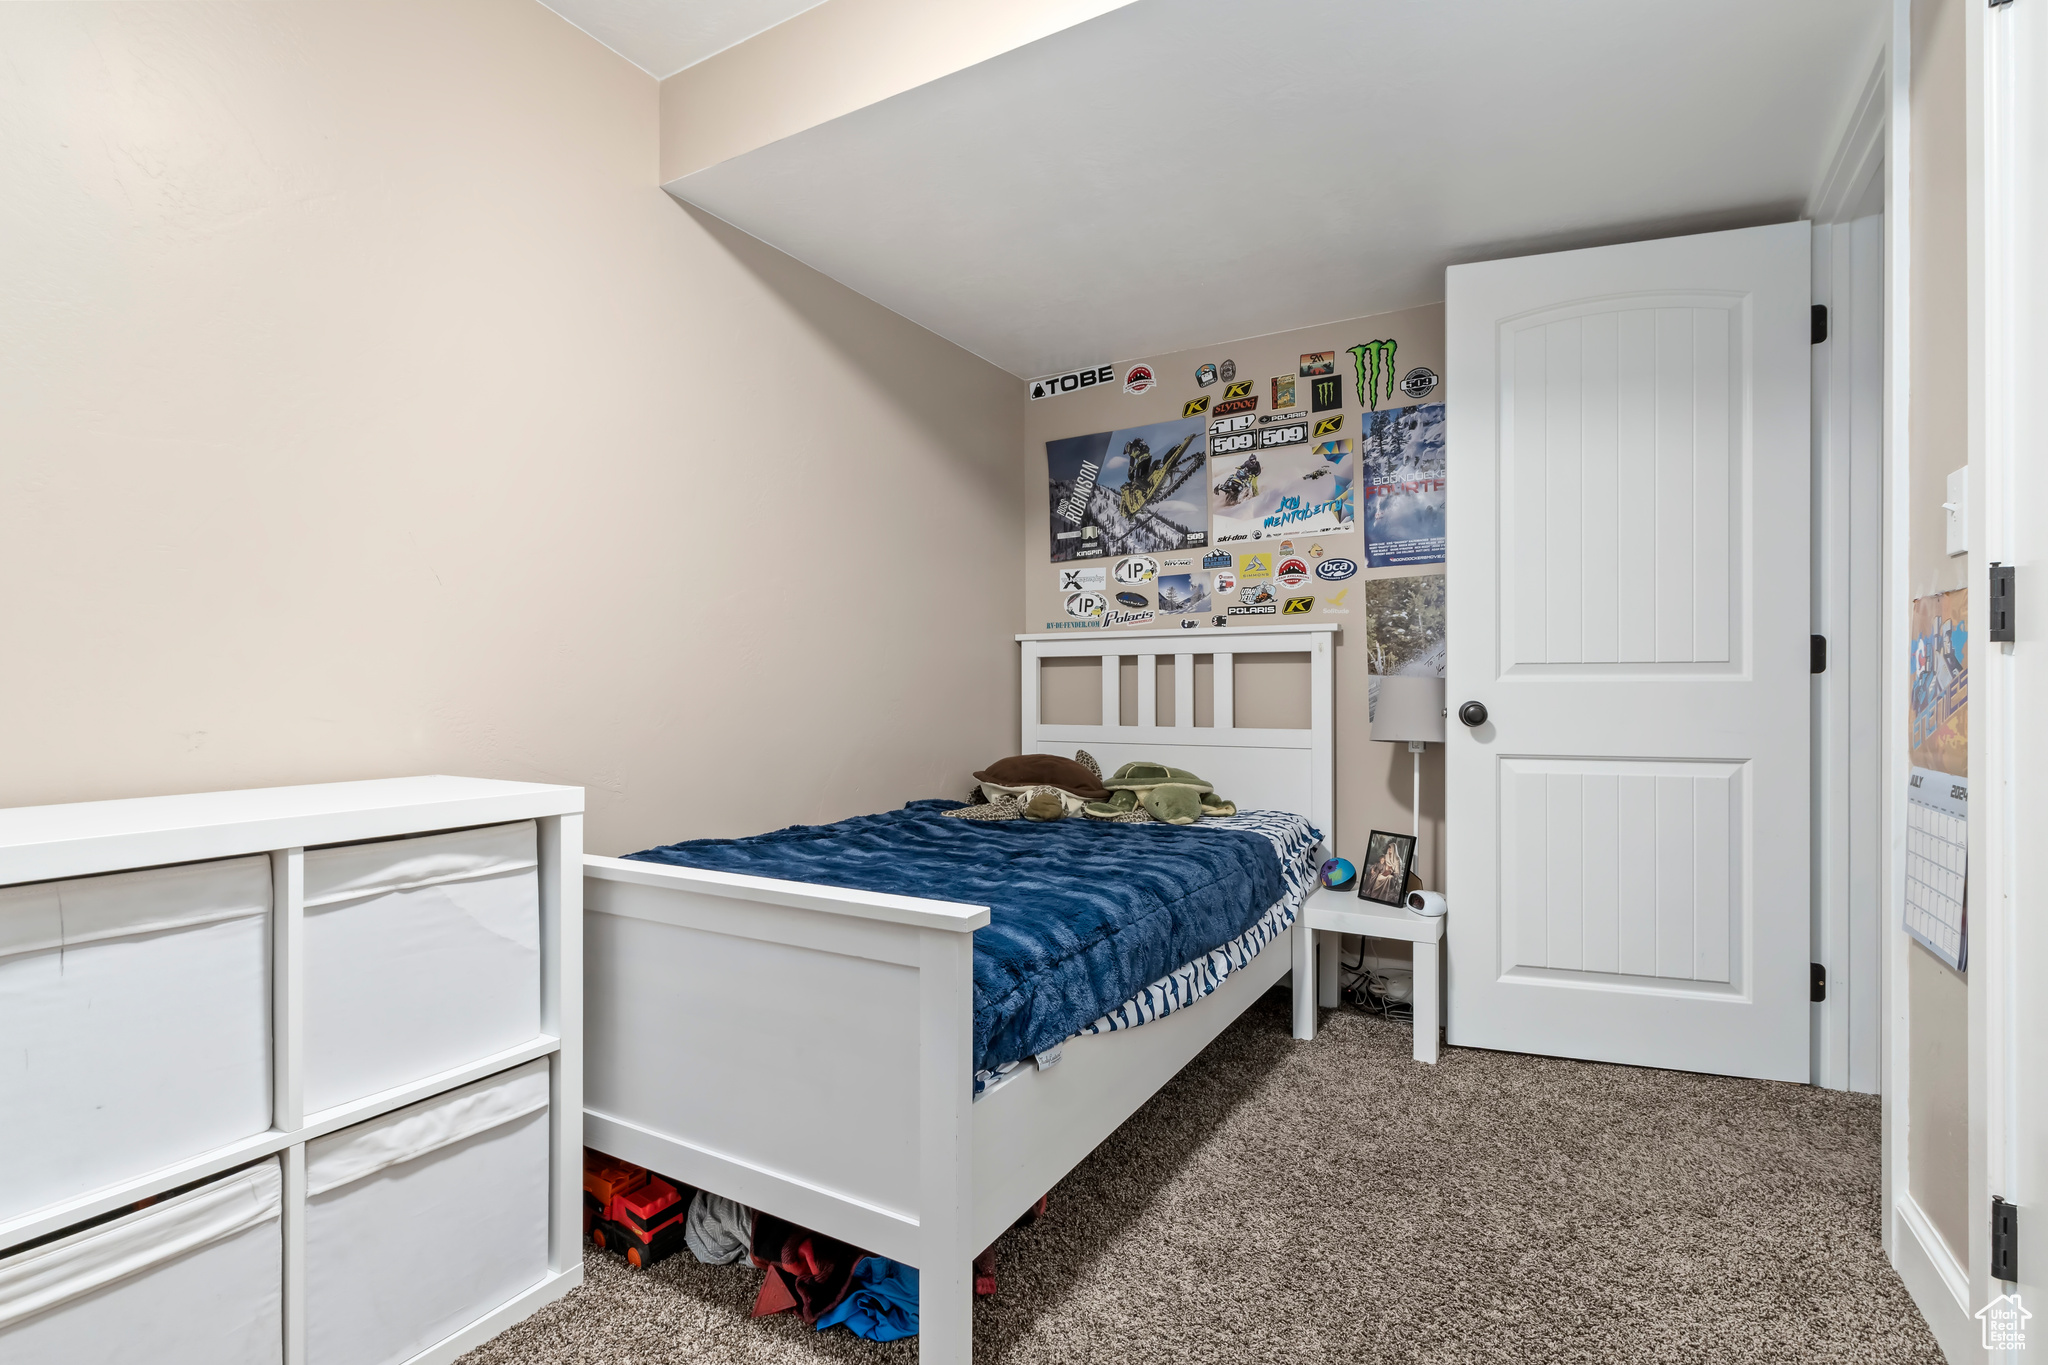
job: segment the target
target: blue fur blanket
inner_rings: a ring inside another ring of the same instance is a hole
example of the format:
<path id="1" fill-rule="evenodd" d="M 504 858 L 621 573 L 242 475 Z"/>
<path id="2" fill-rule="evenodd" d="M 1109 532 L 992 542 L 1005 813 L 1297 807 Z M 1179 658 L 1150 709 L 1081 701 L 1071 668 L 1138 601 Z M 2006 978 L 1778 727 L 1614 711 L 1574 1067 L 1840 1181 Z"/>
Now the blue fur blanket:
<path id="1" fill-rule="evenodd" d="M 989 906 L 992 922 L 974 933 L 975 1070 L 985 1072 L 1051 1048 L 1175 969 L 1241 934 L 1286 892 L 1280 856 L 1268 836 L 1244 829 L 1071 819 L 1052 823 L 967 821 L 940 816 L 959 802 L 927 799 L 890 812 L 741 838 L 686 841 L 629 855 L 636 860 Z M 1304 839 L 1311 848 L 1316 837 L 1303 820 Z"/>

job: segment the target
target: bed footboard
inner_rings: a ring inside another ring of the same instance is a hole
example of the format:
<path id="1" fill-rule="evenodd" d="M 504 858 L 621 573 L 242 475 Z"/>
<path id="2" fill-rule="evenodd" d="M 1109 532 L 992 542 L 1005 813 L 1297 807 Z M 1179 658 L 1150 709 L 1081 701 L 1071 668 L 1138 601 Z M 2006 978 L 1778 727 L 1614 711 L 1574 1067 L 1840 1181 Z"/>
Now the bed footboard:
<path id="1" fill-rule="evenodd" d="M 591 856 L 585 860 L 585 1141 L 595 1147 L 919 1268 L 921 1360 L 967 1362 L 972 1354 L 972 931 L 988 922 L 988 908 Z"/>

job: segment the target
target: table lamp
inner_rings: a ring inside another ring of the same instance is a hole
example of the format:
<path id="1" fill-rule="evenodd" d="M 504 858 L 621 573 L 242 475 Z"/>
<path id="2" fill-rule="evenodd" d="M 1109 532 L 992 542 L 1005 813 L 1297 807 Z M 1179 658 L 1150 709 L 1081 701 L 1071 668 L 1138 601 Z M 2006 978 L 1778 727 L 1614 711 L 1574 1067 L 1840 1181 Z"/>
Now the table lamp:
<path id="1" fill-rule="evenodd" d="M 1413 760 L 1413 804 L 1414 832 L 1419 843 L 1421 764 L 1426 743 L 1443 743 L 1446 738 L 1446 683 L 1442 678 L 1397 675 L 1378 678 L 1378 694 L 1371 721 L 1371 737 L 1373 741 L 1396 742 L 1406 741 Z"/>

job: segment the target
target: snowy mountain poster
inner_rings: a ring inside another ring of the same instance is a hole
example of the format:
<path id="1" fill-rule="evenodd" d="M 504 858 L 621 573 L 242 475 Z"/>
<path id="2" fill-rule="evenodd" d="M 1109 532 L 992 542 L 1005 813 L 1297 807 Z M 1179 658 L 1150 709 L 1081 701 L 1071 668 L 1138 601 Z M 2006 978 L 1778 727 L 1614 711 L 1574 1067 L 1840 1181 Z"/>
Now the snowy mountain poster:
<path id="1" fill-rule="evenodd" d="M 1209 472 L 1213 539 L 1218 545 L 1301 535 L 1326 535 L 1355 529 L 1354 462 L 1349 438 L 1217 456 Z"/>
<path id="2" fill-rule="evenodd" d="M 1047 441 L 1052 562 L 1168 551 L 1207 544 L 1205 488 L 1206 442 L 1203 418 L 1198 417 Z"/>
<path id="3" fill-rule="evenodd" d="M 1361 512 L 1369 567 L 1442 563 L 1445 559 L 1446 466 L 1445 461 L 1445 406 L 1441 403 L 1364 413 L 1359 437 L 1363 504 Z"/>

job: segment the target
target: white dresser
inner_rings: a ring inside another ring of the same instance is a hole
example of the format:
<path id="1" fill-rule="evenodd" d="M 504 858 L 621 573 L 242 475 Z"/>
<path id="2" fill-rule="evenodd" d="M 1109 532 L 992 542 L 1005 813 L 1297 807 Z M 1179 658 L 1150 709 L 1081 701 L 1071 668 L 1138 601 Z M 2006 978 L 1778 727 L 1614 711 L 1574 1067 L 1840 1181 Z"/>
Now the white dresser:
<path id="1" fill-rule="evenodd" d="M 81 1360 L 181 1365 L 442 1365 L 581 1282 L 581 788 L 434 776 L 0 810 L 0 1357 L 15 1365 Z"/>

